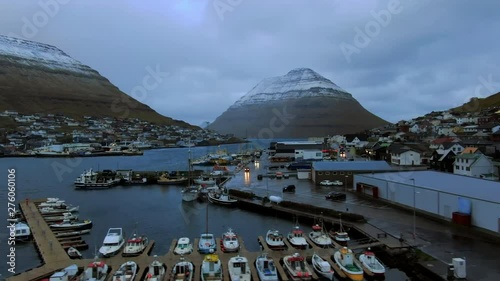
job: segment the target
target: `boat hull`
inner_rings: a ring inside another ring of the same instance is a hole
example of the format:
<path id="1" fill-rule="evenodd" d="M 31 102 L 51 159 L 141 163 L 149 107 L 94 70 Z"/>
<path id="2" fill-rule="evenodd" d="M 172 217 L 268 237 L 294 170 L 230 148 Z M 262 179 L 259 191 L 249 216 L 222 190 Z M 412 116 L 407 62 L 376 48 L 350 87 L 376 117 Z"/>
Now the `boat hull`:
<path id="1" fill-rule="evenodd" d="M 209 193 L 208 198 L 209 202 L 216 204 L 224 205 L 228 206 L 235 205 L 237 202 L 238 201 L 233 199 L 225 200 L 221 200 L 214 197 L 210 194 Z"/>
<path id="2" fill-rule="evenodd" d="M 385 274 L 385 267 L 377 260 L 374 262 L 377 264 L 373 265 L 367 260 L 365 255 L 363 254 L 362 253 L 359 257 L 359 259 L 362 264 L 366 269 L 372 273 L 377 276 L 384 276 Z"/>
<path id="3" fill-rule="evenodd" d="M 93 225 L 92 221 L 87 223 L 83 223 L 67 224 L 56 224 L 50 225 L 50 229 L 51 228 L 55 230 L 82 230 L 91 229 Z"/>
<path id="4" fill-rule="evenodd" d="M 354 281 L 362 281 L 364 277 L 363 276 L 363 271 L 362 269 L 359 265 L 355 264 L 356 271 L 350 270 L 344 266 L 342 265 L 341 258 L 341 253 L 337 251 L 336 253 L 335 251 L 334 258 L 335 262 L 345 274 L 348 278 Z"/>

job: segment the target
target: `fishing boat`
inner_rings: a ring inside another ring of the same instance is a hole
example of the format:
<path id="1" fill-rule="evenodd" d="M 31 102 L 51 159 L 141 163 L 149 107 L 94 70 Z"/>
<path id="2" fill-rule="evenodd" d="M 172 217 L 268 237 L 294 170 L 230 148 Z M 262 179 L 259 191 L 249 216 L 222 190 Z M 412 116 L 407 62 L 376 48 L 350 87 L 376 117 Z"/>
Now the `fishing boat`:
<path id="1" fill-rule="evenodd" d="M 313 268 L 318 274 L 319 275 L 329 280 L 334 280 L 334 271 L 331 266 L 330 263 L 323 259 L 318 255 L 317 254 L 313 254 L 312 259 L 311 258 Z"/>
<path id="2" fill-rule="evenodd" d="M 64 209 L 51 207 L 47 207 L 39 208 L 39 210 L 43 217 L 44 216 L 49 215 L 62 214 L 68 212 L 73 212 L 71 213 L 78 212 L 79 210 L 79 206 L 69 206 Z"/>
<path id="3" fill-rule="evenodd" d="M 229 227 L 228 231 L 223 233 L 222 235 L 221 242 L 221 246 L 223 252 L 235 252 L 239 251 L 240 246 L 237 234 L 230 228 Z"/>
<path id="4" fill-rule="evenodd" d="M 77 249 L 73 247 L 69 247 L 67 250 L 67 252 L 68 256 L 72 259 L 81 259 L 82 257 L 82 256 L 81 252 Z"/>
<path id="5" fill-rule="evenodd" d="M 182 201 L 187 202 L 189 202 L 197 200 L 199 197 L 200 191 L 200 187 L 198 186 L 190 186 L 183 188 L 181 192 L 182 196 Z"/>
<path id="6" fill-rule="evenodd" d="M 195 184 L 203 185 L 208 186 L 215 186 L 217 182 L 216 183 L 216 179 L 212 178 L 204 178 L 200 176 L 199 178 L 193 180 Z"/>
<path id="7" fill-rule="evenodd" d="M 27 241 L 31 239 L 31 230 L 28 224 L 21 222 L 17 222 L 15 225 L 15 235 L 14 237 L 15 241 Z"/>
<path id="8" fill-rule="evenodd" d="M 304 231 L 297 225 L 288 233 L 287 238 L 291 245 L 295 248 L 300 249 L 304 249 L 308 247 L 308 244 L 304 236 Z"/>
<path id="9" fill-rule="evenodd" d="M 375 255 L 368 247 L 368 250 L 363 253 L 359 256 L 359 260 L 364 267 L 369 271 L 375 275 L 377 275 L 381 276 L 385 274 L 385 268 L 378 258 Z"/>
<path id="10" fill-rule="evenodd" d="M 193 246 L 189 238 L 185 237 L 181 237 L 177 242 L 176 246 L 174 249 L 174 253 L 180 255 L 190 254 L 193 250 Z"/>
<path id="11" fill-rule="evenodd" d="M 114 255 L 118 253 L 124 245 L 125 243 L 123 232 L 122 228 L 109 228 L 109 229 L 103 241 L 103 243 L 99 250 L 100 254 L 105 257 L 109 257 Z"/>
<path id="12" fill-rule="evenodd" d="M 352 251 L 346 247 L 342 247 L 342 248 L 334 253 L 334 261 L 340 268 L 350 279 L 355 281 L 359 281 L 363 280 L 363 270 L 361 265 L 355 260 L 354 255 Z"/>
<path id="13" fill-rule="evenodd" d="M 126 243 L 123 251 L 122 256 L 136 256 L 141 254 L 147 247 L 149 243 L 149 238 L 145 235 L 137 236 L 137 234 L 133 232 L 133 235 L 128 239 Z"/>
<path id="14" fill-rule="evenodd" d="M 59 238 L 59 237 L 63 237 L 74 236 L 82 235 L 90 233 L 90 229 L 84 229 L 84 230 L 66 231 L 53 231 L 55 236 Z"/>
<path id="15" fill-rule="evenodd" d="M 320 224 L 316 224 L 312 226 L 313 231 L 309 233 L 309 238 L 317 245 L 321 247 L 328 247 L 332 245 L 332 241 L 328 234 L 324 231 L 323 224 L 320 220 Z"/>
<path id="16" fill-rule="evenodd" d="M 214 235 L 210 233 L 202 233 L 200 237 L 198 245 L 198 251 L 203 254 L 214 253 L 216 250 L 216 241 Z"/>
<path id="17" fill-rule="evenodd" d="M 312 280 L 312 272 L 305 261 L 305 258 L 298 253 L 294 253 L 293 255 L 288 255 L 283 258 L 283 262 L 285 271 L 291 279 L 295 281 L 298 280 L 304 281 L 305 280 Z"/>
<path id="18" fill-rule="evenodd" d="M 339 229 L 337 230 L 332 230 L 329 232 L 330 236 L 331 237 L 340 244 L 343 245 L 347 245 L 347 242 L 350 241 L 350 238 L 347 232 L 343 227 L 341 218 L 340 216 L 339 223 Z"/>
<path id="19" fill-rule="evenodd" d="M 192 262 L 186 261 L 184 257 L 181 257 L 179 261 L 175 264 L 172 270 L 172 277 L 171 281 L 190 281 L 193 279 L 194 273 L 194 266 Z"/>
<path id="20" fill-rule="evenodd" d="M 65 212 L 60 215 L 60 214 L 49 216 L 45 216 L 43 217 L 46 222 L 60 222 L 65 220 L 78 220 L 78 216 L 73 214 L 72 212 Z"/>
<path id="21" fill-rule="evenodd" d="M 251 273 L 249 263 L 247 258 L 246 257 L 236 256 L 237 257 L 232 257 L 229 259 L 228 266 L 228 270 L 230 277 L 231 281 L 251 281 Z"/>
<path id="22" fill-rule="evenodd" d="M 266 234 L 265 241 L 269 248 L 273 249 L 280 248 L 284 248 L 285 246 L 285 244 L 283 240 L 283 235 L 277 230 L 268 230 L 268 232 Z"/>
<path id="23" fill-rule="evenodd" d="M 84 171 L 74 182 L 75 187 L 81 189 L 94 189 L 109 188 L 116 185 L 120 182 L 120 178 L 115 178 L 100 176 L 99 173 L 95 172 L 91 169 L 87 170 L 89 171 Z"/>
<path id="24" fill-rule="evenodd" d="M 188 182 L 188 178 L 184 177 L 171 177 L 168 175 L 164 173 L 157 179 L 157 183 L 163 185 L 180 185 L 184 184 Z"/>
<path id="25" fill-rule="evenodd" d="M 162 263 L 157 260 L 157 256 L 156 255 L 154 256 L 155 260 L 149 265 L 147 272 L 146 277 L 145 275 L 144 281 L 163 281 L 166 273 L 166 268 L 165 264 Z"/>
<path id="26" fill-rule="evenodd" d="M 113 274 L 112 281 L 133 281 L 137 273 L 137 268 L 138 270 L 137 264 L 133 261 L 127 261 L 121 265 L 117 271 Z"/>
<path id="27" fill-rule="evenodd" d="M 44 202 L 40 202 L 42 203 L 38 204 L 39 207 L 50 207 L 61 208 L 65 209 L 67 206 L 65 202 L 65 200 L 62 200 L 58 198 L 46 198 L 48 199 Z"/>
<path id="28" fill-rule="evenodd" d="M 217 204 L 226 205 L 233 205 L 237 203 L 239 201 L 231 198 L 227 192 L 221 192 L 223 193 L 217 192 L 209 192 L 208 194 L 208 198 L 209 202 Z"/>
<path id="29" fill-rule="evenodd" d="M 91 229 L 93 225 L 91 220 L 63 220 L 62 222 L 58 223 L 50 224 L 49 227 L 54 229 L 75 230 L 87 229 Z"/>
<path id="30" fill-rule="evenodd" d="M 267 256 L 267 254 L 263 253 L 261 255 L 257 257 L 255 264 L 256 269 L 259 277 L 261 281 L 278 281 L 278 274 L 273 259 Z"/>
<path id="31" fill-rule="evenodd" d="M 222 265 L 218 255 L 214 254 L 209 254 L 204 257 L 201 267 L 201 281 L 222 281 L 223 279 L 222 269 Z"/>
<path id="32" fill-rule="evenodd" d="M 88 265 L 84 270 L 84 272 L 82 276 L 81 277 L 81 281 L 103 281 L 107 278 L 109 269 L 108 265 L 105 262 L 101 261 L 97 261 L 97 256 L 94 261 L 89 264 Z"/>

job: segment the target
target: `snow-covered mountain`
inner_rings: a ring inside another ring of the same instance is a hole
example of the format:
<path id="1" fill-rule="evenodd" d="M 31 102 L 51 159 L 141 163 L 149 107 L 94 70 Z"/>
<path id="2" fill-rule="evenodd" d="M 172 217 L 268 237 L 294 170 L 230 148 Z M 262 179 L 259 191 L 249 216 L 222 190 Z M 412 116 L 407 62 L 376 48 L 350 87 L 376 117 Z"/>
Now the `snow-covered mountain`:
<path id="1" fill-rule="evenodd" d="M 231 106 L 207 128 L 224 133 L 232 133 L 238 136 L 252 138 L 270 138 L 322 136 L 337 134 L 353 133 L 387 124 L 387 122 L 374 115 L 361 106 L 357 100 L 349 93 L 334 83 L 309 68 L 298 68 L 290 71 L 286 75 L 264 79 Z"/>
<path id="2" fill-rule="evenodd" d="M 283 76 L 274 77 L 265 79 L 258 84 L 251 90 L 230 107 L 236 108 L 252 104 L 257 104 L 286 99 L 295 99 L 309 97 L 332 97 L 344 99 L 352 99 L 352 95 L 347 92 L 329 80 L 308 68 L 298 68 L 292 70 Z"/>
<path id="3" fill-rule="evenodd" d="M 4 36 L 0 36 L 0 111 L 11 110 L 29 114 L 38 113 L 60 113 L 77 118 L 81 118 L 86 115 L 100 117 L 137 118 L 153 122 L 183 126 L 190 126 L 189 124 L 166 117 L 159 114 L 146 105 L 141 103 L 122 92 L 107 79 L 90 67 L 83 64 L 69 56 L 64 52 L 56 47 L 41 43 Z"/>

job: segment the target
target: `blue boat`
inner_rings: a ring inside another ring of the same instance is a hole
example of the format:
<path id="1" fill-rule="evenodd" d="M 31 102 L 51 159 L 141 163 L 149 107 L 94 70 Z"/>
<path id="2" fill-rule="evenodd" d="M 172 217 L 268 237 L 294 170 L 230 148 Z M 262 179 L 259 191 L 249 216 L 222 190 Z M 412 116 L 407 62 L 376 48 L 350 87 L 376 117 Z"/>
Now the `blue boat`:
<path id="1" fill-rule="evenodd" d="M 214 235 L 209 233 L 202 233 L 200 237 L 198 245 L 198 249 L 199 253 L 205 254 L 214 253 L 216 250 L 216 241 Z"/>

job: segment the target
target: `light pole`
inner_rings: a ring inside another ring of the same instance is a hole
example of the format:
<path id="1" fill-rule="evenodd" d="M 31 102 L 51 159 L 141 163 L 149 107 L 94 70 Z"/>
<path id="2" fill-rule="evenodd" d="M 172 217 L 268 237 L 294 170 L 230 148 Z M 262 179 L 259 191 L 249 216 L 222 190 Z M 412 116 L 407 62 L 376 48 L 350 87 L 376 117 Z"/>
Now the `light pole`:
<path id="1" fill-rule="evenodd" d="M 411 180 L 413 183 L 413 238 L 415 241 L 416 237 L 416 195 L 415 184 L 415 180 L 416 179 L 412 178 L 408 180 Z"/>

